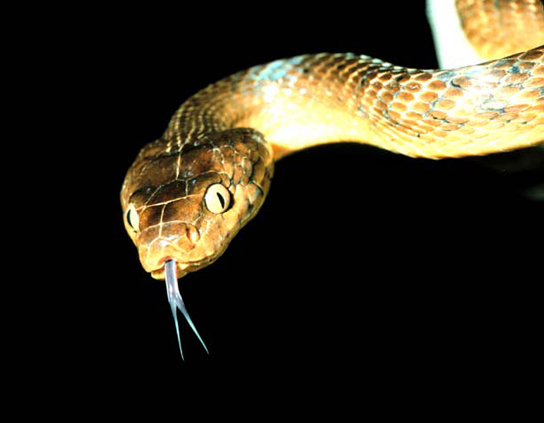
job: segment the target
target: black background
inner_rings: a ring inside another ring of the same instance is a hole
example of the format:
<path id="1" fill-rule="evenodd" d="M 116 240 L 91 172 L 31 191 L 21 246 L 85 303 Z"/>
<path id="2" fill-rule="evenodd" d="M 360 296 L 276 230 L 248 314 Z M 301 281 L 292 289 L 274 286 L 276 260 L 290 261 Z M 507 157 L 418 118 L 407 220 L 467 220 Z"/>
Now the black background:
<path id="1" fill-rule="evenodd" d="M 413 159 L 355 144 L 325 146 L 298 153 L 278 162 L 270 194 L 258 216 L 237 236 L 221 259 L 211 266 L 180 280 L 183 299 L 211 353 L 208 357 L 180 316 L 185 362 L 181 360 L 164 285 L 151 279 L 140 267 L 136 251 L 123 227 L 118 195 L 125 173 L 141 147 L 162 135 L 171 115 L 188 96 L 214 81 L 249 66 L 303 53 L 353 51 L 409 67 L 434 68 L 437 60 L 422 1 L 357 5 L 342 4 L 297 6 L 285 3 L 177 5 L 162 9 L 146 7 L 71 11 L 61 26 L 48 28 L 54 39 L 43 57 L 63 65 L 59 79 L 70 89 L 63 108 L 76 116 L 68 145 L 75 159 L 58 173 L 81 175 L 61 194 L 74 205 L 64 217 L 68 231 L 55 282 L 42 288 L 56 301 L 40 326 L 49 328 L 37 344 L 51 374 L 68 375 L 67 386 L 97 383 L 110 393 L 130 387 L 141 392 L 154 391 L 174 382 L 177 389 L 190 387 L 197 395 L 208 396 L 215 392 L 243 403 L 245 397 L 267 405 L 295 402 L 303 392 L 313 396 L 313 403 L 341 396 L 346 403 L 401 402 L 406 398 L 427 398 L 447 404 L 470 401 L 485 392 L 511 391 L 540 364 L 537 288 L 541 283 L 542 204 L 523 196 L 524 188 L 541 181 L 542 158 L 532 154 L 500 155 L 485 159 L 433 160 Z M 519 156 L 530 161 L 519 172 Z"/>

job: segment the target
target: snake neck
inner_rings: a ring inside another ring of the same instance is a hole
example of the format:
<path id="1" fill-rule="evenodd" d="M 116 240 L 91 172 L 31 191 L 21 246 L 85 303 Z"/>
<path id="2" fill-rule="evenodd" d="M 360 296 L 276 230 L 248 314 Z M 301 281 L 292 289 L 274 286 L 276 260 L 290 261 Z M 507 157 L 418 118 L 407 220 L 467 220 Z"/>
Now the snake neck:
<path id="1" fill-rule="evenodd" d="M 395 66 L 377 59 L 351 54 L 324 54 L 299 56 L 251 68 L 209 86 L 189 99 L 174 115 L 164 137 L 171 144 L 183 145 L 210 133 L 238 127 L 249 127 L 261 133 L 272 146 L 276 160 L 292 152 L 322 144 L 351 141 L 369 144 L 408 156 L 436 158 L 486 154 L 538 144 L 544 140 L 544 45 L 527 52 L 479 65 L 450 70 L 420 70 Z"/>

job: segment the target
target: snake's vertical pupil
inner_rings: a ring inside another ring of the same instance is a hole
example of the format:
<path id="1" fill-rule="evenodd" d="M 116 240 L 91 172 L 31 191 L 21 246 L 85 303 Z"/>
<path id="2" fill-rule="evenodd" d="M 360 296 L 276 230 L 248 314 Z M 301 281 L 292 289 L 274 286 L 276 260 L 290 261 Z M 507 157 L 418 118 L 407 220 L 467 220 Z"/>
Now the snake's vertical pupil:
<path id="1" fill-rule="evenodd" d="M 218 192 L 217 191 L 217 196 L 222 208 L 224 209 L 225 207 L 225 200 L 222 195 Z"/>
<path id="2" fill-rule="evenodd" d="M 133 229 L 134 227 L 134 225 L 132 221 L 133 217 L 132 219 L 132 214 L 131 210 L 128 210 L 127 215 L 127 219 L 129 224 Z"/>
<path id="3" fill-rule="evenodd" d="M 139 217 L 134 205 L 135 204 L 130 204 L 127 210 L 126 217 L 128 223 L 134 231 L 138 231 L 139 229 Z"/>

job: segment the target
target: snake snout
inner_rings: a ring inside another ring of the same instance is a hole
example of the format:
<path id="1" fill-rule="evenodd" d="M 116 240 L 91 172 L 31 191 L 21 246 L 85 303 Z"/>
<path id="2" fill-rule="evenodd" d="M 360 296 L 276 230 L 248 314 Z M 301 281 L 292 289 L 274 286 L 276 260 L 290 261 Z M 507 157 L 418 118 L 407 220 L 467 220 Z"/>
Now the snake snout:
<path id="1" fill-rule="evenodd" d="M 197 228 L 193 225 L 182 222 L 170 222 L 146 229 L 140 234 L 139 251 L 140 259 L 145 270 L 152 273 L 154 277 L 159 273 L 162 275 L 165 262 L 169 260 L 174 260 L 178 263 L 180 270 L 183 270 L 183 264 L 191 260 L 191 254 L 200 239 L 200 234 Z"/>

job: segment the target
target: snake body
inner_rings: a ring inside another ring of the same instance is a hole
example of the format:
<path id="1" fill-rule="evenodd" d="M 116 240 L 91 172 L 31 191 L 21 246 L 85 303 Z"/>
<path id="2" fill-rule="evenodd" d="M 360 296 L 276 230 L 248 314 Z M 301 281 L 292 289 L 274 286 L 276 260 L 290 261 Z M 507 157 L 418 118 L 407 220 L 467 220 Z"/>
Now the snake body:
<path id="1" fill-rule="evenodd" d="M 415 157 L 437 158 L 487 154 L 535 145 L 544 142 L 544 44 L 544 13 L 541 1 L 532 0 L 503 2 L 481 0 L 477 1 L 458 1 L 458 7 L 467 14 L 476 7 L 482 8 L 477 17 L 495 15 L 515 4 L 533 24 L 530 37 L 524 37 L 532 48 L 478 65 L 446 70 L 423 70 L 400 67 L 364 55 L 328 53 L 298 56 L 253 67 L 212 84 L 188 99 L 173 116 L 163 137 L 143 148 L 126 175 L 121 194 L 125 227 L 138 248 L 142 267 L 156 279 L 166 279 L 172 311 L 176 319 L 176 308 L 182 310 L 195 331 L 177 289 L 177 278 L 206 266 L 214 261 L 224 252 L 232 238 L 259 210 L 268 192 L 276 161 L 290 153 L 317 145 L 341 141 L 351 141 L 369 144 L 394 152 Z M 484 54 L 489 56 L 491 50 L 487 38 L 481 43 Z M 519 50 L 521 38 L 508 48 Z M 470 34 L 471 22 L 468 18 L 464 24 Z"/>

